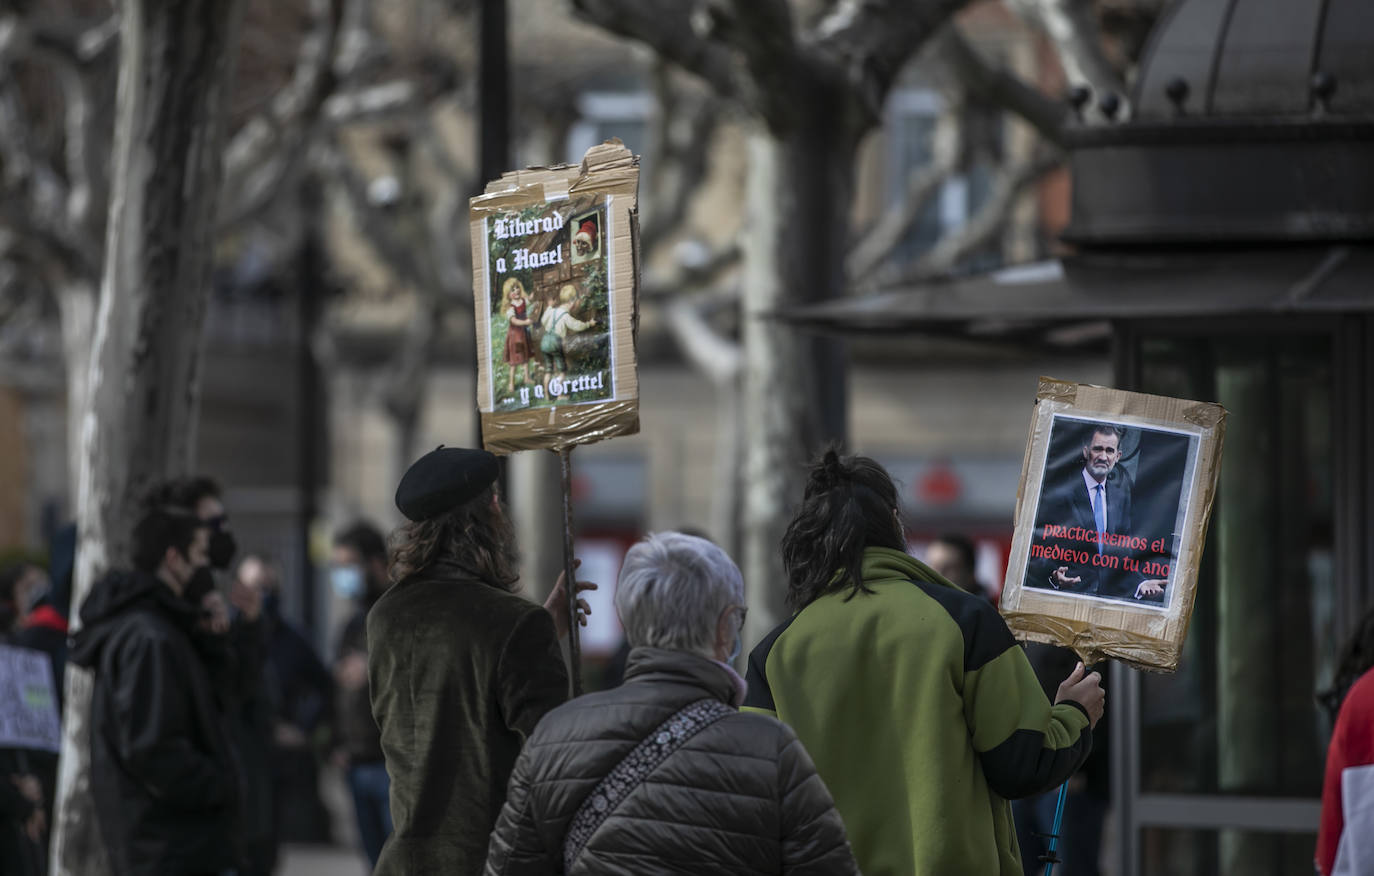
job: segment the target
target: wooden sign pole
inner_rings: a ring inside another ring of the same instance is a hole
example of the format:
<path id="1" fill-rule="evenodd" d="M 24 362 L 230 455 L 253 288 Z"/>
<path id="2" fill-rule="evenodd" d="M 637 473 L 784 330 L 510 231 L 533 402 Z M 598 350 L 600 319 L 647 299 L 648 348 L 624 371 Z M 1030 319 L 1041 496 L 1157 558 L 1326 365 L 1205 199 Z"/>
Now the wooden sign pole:
<path id="1" fill-rule="evenodd" d="M 580 640 L 578 602 L 574 564 L 572 501 L 571 447 L 566 447 L 559 450 L 562 478 L 562 496 L 564 543 L 564 575 L 569 623 L 569 651 L 570 673 L 573 697 L 581 696 L 582 690 L 580 655 Z"/>

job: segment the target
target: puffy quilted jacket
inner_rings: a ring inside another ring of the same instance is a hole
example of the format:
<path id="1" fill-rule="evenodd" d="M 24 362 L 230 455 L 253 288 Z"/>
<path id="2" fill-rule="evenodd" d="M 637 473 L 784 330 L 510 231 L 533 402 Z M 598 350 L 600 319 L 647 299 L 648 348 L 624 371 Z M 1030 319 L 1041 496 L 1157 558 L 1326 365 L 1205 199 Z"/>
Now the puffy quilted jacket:
<path id="1" fill-rule="evenodd" d="M 568 874 L 712 873 L 849 874 L 858 872 L 832 799 L 801 743 L 786 725 L 764 716 L 736 712 L 701 730 L 654 770 L 594 832 Z M 591 791 L 640 741 L 680 708 L 709 696 L 730 703 L 737 681 L 722 665 L 684 652 L 639 648 L 631 652 L 624 686 L 575 699 L 546 714 L 523 749 L 511 779 L 508 797 L 491 840 L 486 869 L 488 876 L 563 873 L 563 845 L 569 822 Z"/>

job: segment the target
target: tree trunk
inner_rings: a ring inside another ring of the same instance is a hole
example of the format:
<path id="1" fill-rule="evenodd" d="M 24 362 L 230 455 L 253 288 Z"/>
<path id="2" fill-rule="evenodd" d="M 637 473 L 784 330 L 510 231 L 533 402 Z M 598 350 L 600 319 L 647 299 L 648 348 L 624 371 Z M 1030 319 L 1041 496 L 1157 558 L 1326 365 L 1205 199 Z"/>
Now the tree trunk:
<path id="1" fill-rule="evenodd" d="M 851 199 L 855 145 L 841 121 L 840 98 L 821 100 L 826 89 L 821 85 L 809 90 L 812 97 L 806 115 L 784 132 L 758 132 L 751 137 L 744 252 L 743 339 L 744 354 L 742 419 L 744 439 L 742 526 L 742 564 L 750 608 L 745 640 L 757 642 L 785 616 L 785 584 L 778 546 L 788 519 L 801 497 L 805 464 L 828 443 L 844 441 L 846 421 L 846 368 L 844 348 L 838 340 L 805 335 L 774 319 L 774 314 L 796 305 L 842 297 L 844 285 L 844 259 Z"/>
<path id="2" fill-rule="evenodd" d="M 68 482 L 68 513 L 75 513 L 79 503 L 78 473 L 80 469 L 82 456 L 82 425 L 87 404 L 91 346 L 96 308 L 96 293 L 90 282 L 77 280 L 64 283 L 58 292 L 58 298 L 66 374 L 66 447 Z"/>
<path id="3" fill-rule="evenodd" d="M 173 3 L 127 0 L 121 7 L 121 49 L 110 204 L 102 282 L 81 432 L 78 516 L 79 546 L 71 606 L 78 610 L 98 574 L 128 559 L 130 531 L 140 496 L 155 480 L 190 470 L 195 444 L 201 333 L 211 265 L 211 227 L 216 210 L 230 69 L 243 0 L 183 0 Z M 62 759 L 52 851 L 53 873 L 91 875 L 108 871 L 89 790 L 90 674 L 69 665 Z M 79 627 L 79 613 L 73 611 L 73 629 Z"/>
<path id="4" fill-rule="evenodd" d="M 741 415 L 742 403 L 741 377 L 736 374 L 727 381 L 715 383 L 715 391 L 717 412 L 716 437 L 717 456 L 715 477 L 716 487 L 713 491 L 710 515 L 710 529 L 721 547 L 732 557 L 741 557 L 741 511 L 743 490 L 742 485 L 742 450 L 744 446 L 744 434 Z"/>

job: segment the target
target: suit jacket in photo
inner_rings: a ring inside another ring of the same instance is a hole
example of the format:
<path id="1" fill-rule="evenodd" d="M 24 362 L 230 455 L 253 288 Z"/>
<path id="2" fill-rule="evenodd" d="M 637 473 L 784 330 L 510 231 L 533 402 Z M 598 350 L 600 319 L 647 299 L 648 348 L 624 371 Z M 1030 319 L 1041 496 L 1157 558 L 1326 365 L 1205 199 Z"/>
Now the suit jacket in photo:
<path id="1" fill-rule="evenodd" d="M 1081 467 L 1072 469 L 1072 476 L 1044 489 L 1037 511 L 1033 544 L 1054 545 L 1091 556 L 1098 553 L 1098 545 L 1094 542 L 1062 538 L 1042 538 L 1045 525 L 1079 527 L 1090 532 L 1098 529 Z M 1133 598 L 1138 586 L 1146 577 L 1141 573 L 1092 565 L 1033 558 L 1028 565 L 1026 586 L 1048 588 L 1053 570 L 1062 566 L 1069 566 L 1068 576 L 1081 578 L 1080 583 L 1064 588 L 1068 591 L 1112 598 Z M 1123 473 L 1106 481 L 1107 515 L 1107 533 L 1132 536 L 1132 484 Z M 1102 555 L 1137 558 L 1140 554 L 1125 547 L 1102 545 Z"/>

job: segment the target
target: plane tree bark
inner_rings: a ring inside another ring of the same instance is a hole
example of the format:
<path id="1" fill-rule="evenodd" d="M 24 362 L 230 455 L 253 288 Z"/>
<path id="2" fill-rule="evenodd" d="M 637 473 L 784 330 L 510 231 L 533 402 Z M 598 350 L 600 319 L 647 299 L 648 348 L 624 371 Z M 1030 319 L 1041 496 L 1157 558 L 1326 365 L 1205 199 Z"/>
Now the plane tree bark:
<path id="1" fill-rule="evenodd" d="M 71 606 L 79 608 L 97 575 L 129 556 L 129 529 L 142 495 L 155 480 L 190 470 L 195 442 L 202 323 L 208 294 L 212 236 L 217 207 L 230 68 L 243 0 L 187 0 L 174 4 L 129 0 L 121 8 L 119 72 L 107 236 L 81 434 L 78 517 L 79 547 Z M 53 873 L 87 876 L 109 871 L 89 789 L 89 762 L 91 674 L 69 664 L 63 744 L 52 847 Z M 73 628 L 80 627 L 79 613 L 73 611 Z"/>

